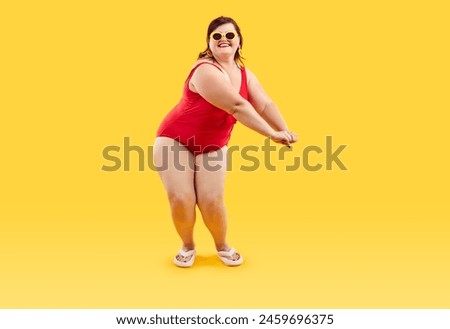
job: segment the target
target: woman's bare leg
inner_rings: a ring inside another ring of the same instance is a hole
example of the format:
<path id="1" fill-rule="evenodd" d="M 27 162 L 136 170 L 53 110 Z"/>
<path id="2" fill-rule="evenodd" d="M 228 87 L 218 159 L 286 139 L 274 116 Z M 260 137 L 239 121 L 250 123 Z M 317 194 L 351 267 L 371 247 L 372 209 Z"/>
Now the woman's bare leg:
<path id="1" fill-rule="evenodd" d="M 224 189 L 226 172 L 227 158 L 227 146 L 217 151 L 198 155 L 194 158 L 197 166 L 197 170 L 195 174 L 195 183 L 197 199 L 197 203 L 201 212 L 203 219 L 215 242 L 216 250 L 221 251 L 226 251 L 230 249 L 226 241 L 227 225 L 227 219 L 226 210 L 224 202 Z M 232 256 L 232 260 L 237 260 L 240 256 L 237 253 Z"/>
<path id="2" fill-rule="evenodd" d="M 164 137 L 157 137 L 154 147 L 153 158 L 154 164 L 157 169 L 167 193 L 168 198 L 170 205 L 172 218 L 176 229 L 183 243 L 183 248 L 187 251 L 195 248 L 193 232 L 195 221 L 195 214 L 196 198 L 194 182 L 194 156 L 189 150 L 178 142 L 170 138 Z M 178 254 L 177 259 L 181 261 L 188 261 L 189 259 L 183 260 L 182 256 Z"/>

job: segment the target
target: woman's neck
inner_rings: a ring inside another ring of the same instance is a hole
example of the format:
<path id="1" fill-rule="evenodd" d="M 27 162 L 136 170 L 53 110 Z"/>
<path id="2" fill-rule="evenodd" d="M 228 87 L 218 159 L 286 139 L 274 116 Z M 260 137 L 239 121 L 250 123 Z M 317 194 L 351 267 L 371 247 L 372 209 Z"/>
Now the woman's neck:
<path id="1" fill-rule="evenodd" d="M 225 59 L 215 58 L 215 60 L 220 66 L 226 70 L 231 70 L 237 68 L 238 68 L 238 66 L 234 59 L 235 58 L 231 58 Z"/>

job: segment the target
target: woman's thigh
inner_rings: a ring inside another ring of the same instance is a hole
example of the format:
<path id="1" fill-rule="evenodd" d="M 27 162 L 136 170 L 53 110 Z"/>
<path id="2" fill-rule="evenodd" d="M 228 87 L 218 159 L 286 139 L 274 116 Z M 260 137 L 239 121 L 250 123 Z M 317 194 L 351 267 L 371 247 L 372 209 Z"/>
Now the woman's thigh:
<path id="1" fill-rule="evenodd" d="M 227 167 L 227 145 L 217 151 L 200 154 L 195 157 L 196 170 L 195 177 L 195 185 L 197 193 L 197 197 L 199 202 L 203 199 L 215 199 L 223 197 Z"/>
<path id="2" fill-rule="evenodd" d="M 195 163 L 193 154 L 183 145 L 173 139 L 166 137 L 157 137 L 155 141 L 153 152 L 153 159 L 154 165 L 160 176 L 167 192 L 170 194 L 191 193 L 195 195 L 194 179 Z"/>

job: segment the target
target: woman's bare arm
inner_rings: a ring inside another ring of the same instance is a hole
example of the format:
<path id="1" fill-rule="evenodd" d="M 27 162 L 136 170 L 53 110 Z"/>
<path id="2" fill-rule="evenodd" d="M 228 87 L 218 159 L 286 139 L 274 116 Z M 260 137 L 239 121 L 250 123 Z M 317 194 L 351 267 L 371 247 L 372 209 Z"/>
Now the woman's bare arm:
<path id="1" fill-rule="evenodd" d="M 249 100 L 255 109 L 260 115 L 273 129 L 278 130 L 282 130 L 289 131 L 286 123 L 276 105 L 270 98 L 266 93 L 256 77 L 251 71 L 247 69 L 248 80 Z"/>
<path id="2" fill-rule="evenodd" d="M 250 103 L 240 95 L 238 91 L 234 89 L 230 82 L 226 80 L 222 72 L 212 65 L 203 65 L 198 67 L 192 76 L 190 81 L 198 93 L 210 103 L 232 115 L 243 124 L 249 128 L 265 136 L 271 136 L 275 134 L 275 130 L 258 114 Z"/>

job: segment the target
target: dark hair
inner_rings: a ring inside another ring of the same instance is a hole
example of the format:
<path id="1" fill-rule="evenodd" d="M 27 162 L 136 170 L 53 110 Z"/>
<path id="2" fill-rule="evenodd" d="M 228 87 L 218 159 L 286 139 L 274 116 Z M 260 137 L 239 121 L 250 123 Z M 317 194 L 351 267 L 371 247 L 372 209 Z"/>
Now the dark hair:
<path id="1" fill-rule="evenodd" d="M 209 25 L 206 36 L 206 41 L 207 47 L 204 51 L 199 54 L 198 59 L 207 58 L 214 58 L 209 47 L 209 41 L 211 33 L 218 27 L 224 24 L 229 23 L 233 24 L 238 35 L 240 40 L 240 47 L 242 50 L 243 42 L 243 38 L 239 27 L 235 20 L 229 17 L 221 16 L 212 21 Z M 235 54 L 234 58 L 237 63 L 244 67 L 243 59 L 238 49 Z"/>

